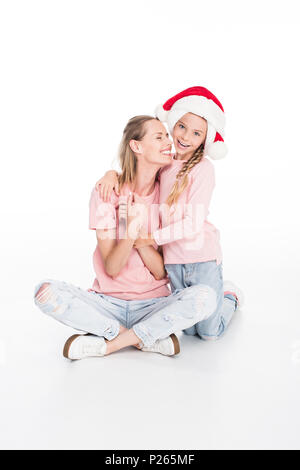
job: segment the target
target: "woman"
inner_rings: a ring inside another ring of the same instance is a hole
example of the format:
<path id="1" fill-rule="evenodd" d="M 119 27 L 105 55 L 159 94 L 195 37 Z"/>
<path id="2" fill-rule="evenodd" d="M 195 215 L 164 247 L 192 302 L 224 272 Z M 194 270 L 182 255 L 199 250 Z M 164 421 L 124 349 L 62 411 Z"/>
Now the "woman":
<path id="1" fill-rule="evenodd" d="M 171 163 L 171 142 L 163 124 L 155 118 L 148 116 L 137 116 L 129 121 L 124 131 L 119 155 L 122 172 L 119 179 L 120 195 L 112 194 L 108 203 L 104 203 L 95 189 L 92 193 L 90 203 L 90 228 L 96 230 L 97 246 L 94 255 L 94 266 L 96 273 L 96 278 L 92 289 L 85 291 L 61 281 L 45 280 L 36 285 L 34 298 L 36 305 L 45 313 L 65 324 L 89 334 L 87 335 L 74 335 L 67 340 L 64 349 L 64 356 L 70 359 L 80 359 L 90 356 L 104 356 L 128 346 L 134 345 L 145 351 L 159 352 L 165 355 L 176 355 L 179 351 L 179 342 L 173 332 L 191 327 L 198 321 L 208 318 L 215 309 L 216 303 L 215 293 L 210 287 L 202 284 L 170 293 L 162 256 L 155 245 L 138 248 L 134 248 L 134 244 L 137 239 L 159 227 L 159 188 L 156 180 L 159 169 Z"/>

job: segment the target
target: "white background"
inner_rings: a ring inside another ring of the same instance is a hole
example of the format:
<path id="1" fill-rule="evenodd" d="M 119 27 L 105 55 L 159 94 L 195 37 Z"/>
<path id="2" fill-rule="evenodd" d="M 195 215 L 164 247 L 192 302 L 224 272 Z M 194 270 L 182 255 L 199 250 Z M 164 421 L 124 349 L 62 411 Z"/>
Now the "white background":
<path id="1" fill-rule="evenodd" d="M 149 448 L 189 449 L 232 448 L 299 448 L 300 405 L 299 236 L 299 61 L 300 21 L 296 1 L 149 1 L 1 1 L 0 6 L 1 217 L 0 278 L 1 300 L 0 345 L 0 448 Z M 168 358 L 131 349 L 103 359 L 92 359 L 72 364 L 62 358 L 61 350 L 65 340 L 73 331 L 42 316 L 32 302 L 33 286 L 42 278 L 61 279 L 88 289 L 94 279 L 91 258 L 95 243 L 94 233 L 88 230 L 88 203 L 91 190 L 96 180 L 113 165 L 123 128 L 130 117 L 137 114 L 152 114 L 155 107 L 183 89 L 195 85 L 207 86 L 222 101 L 227 117 L 226 142 L 230 150 L 226 159 L 215 163 L 217 178 L 210 219 L 221 232 L 225 276 L 238 284 L 245 292 L 246 304 L 236 315 L 225 336 L 218 343 L 206 343 L 195 338 L 182 337 L 182 354 L 177 358 Z"/>

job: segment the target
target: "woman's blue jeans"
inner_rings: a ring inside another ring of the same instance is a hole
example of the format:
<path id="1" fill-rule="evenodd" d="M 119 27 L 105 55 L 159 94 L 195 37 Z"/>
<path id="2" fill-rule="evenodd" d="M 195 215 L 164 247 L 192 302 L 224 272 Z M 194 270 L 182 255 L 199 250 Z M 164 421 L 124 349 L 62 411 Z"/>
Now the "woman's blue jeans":
<path id="1" fill-rule="evenodd" d="M 103 294 L 85 290 L 62 281 L 48 279 L 41 281 L 34 289 L 34 301 L 41 311 L 64 324 L 81 331 L 104 337 L 110 341 L 117 336 L 121 325 L 127 328 L 133 328 L 134 332 L 147 348 L 152 346 L 156 340 L 165 338 L 177 331 L 190 328 L 195 324 L 209 318 L 216 309 L 216 289 L 199 283 L 185 289 L 175 290 L 170 296 L 140 300 L 124 300 Z"/>

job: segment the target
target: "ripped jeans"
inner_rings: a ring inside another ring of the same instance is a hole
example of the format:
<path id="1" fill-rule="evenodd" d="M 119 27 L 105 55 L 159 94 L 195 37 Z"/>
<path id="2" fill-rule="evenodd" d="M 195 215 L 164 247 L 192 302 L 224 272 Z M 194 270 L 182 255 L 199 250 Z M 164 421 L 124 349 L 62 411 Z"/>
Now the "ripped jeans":
<path id="1" fill-rule="evenodd" d="M 35 287 L 34 296 L 35 304 L 40 308 L 42 312 L 52 317 L 62 323 L 80 331 L 103 337 L 110 341 L 117 336 L 121 325 L 128 329 L 132 328 L 145 347 L 151 347 L 156 340 L 165 338 L 176 331 L 188 328 L 198 322 L 209 318 L 216 308 L 216 293 L 211 287 L 201 284 L 173 292 L 170 296 L 140 300 L 125 300 L 92 291 L 87 291 L 62 281 L 48 279 L 41 282 Z"/>
<path id="2" fill-rule="evenodd" d="M 228 293 L 224 293 L 223 284 L 223 279 L 222 264 L 217 265 L 216 261 L 208 261 L 206 262 L 200 262 L 185 264 L 166 264 L 165 266 L 170 282 L 172 292 L 176 292 L 180 289 L 192 288 L 191 286 L 203 285 L 209 286 L 215 293 L 216 303 L 216 307 L 212 315 L 204 319 L 199 320 L 192 326 L 184 329 L 184 333 L 190 335 L 198 335 L 201 339 L 210 340 L 218 339 L 225 331 L 228 326 L 237 307 L 237 302 L 234 296 Z"/>

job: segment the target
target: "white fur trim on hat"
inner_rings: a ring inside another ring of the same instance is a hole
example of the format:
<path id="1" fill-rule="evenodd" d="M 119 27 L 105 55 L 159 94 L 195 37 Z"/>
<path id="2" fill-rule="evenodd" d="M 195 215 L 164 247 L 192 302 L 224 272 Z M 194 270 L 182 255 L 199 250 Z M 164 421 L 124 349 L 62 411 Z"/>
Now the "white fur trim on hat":
<path id="1" fill-rule="evenodd" d="M 202 96 L 190 95 L 192 96 L 187 96 L 175 102 L 172 109 L 183 109 L 204 118 L 208 121 L 215 127 L 216 131 L 222 135 L 224 130 L 225 124 L 225 117 L 224 113 L 218 105 L 212 100 L 206 98 Z"/>
<path id="2" fill-rule="evenodd" d="M 158 105 L 155 110 L 155 116 L 162 122 L 166 122 L 169 112 L 164 109 L 162 105 Z"/>
<path id="3" fill-rule="evenodd" d="M 224 132 L 225 124 L 225 117 L 224 113 L 218 105 L 213 101 L 202 96 L 191 95 L 182 98 L 175 102 L 171 109 L 168 113 L 167 117 L 167 121 L 170 127 L 170 132 L 174 126 L 177 121 L 185 114 L 190 112 L 204 118 L 205 119 L 212 124 L 215 129 L 219 134 L 223 136 Z M 165 114 L 163 117 L 165 118 Z"/>
<path id="4" fill-rule="evenodd" d="M 168 125 L 169 130 L 171 135 L 173 135 L 173 130 L 175 125 L 187 112 L 186 110 L 178 109 L 173 110 L 173 107 L 168 113 L 166 121 Z"/>
<path id="5" fill-rule="evenodd" d="M 216 131 L 212 124 L 211 125 L 208 121 L 207 124 L 207 132 L 205 142 L 205 146 L 209 146 L 208 145 L 213 143 L 215 139 L 216 135 Z"/>

